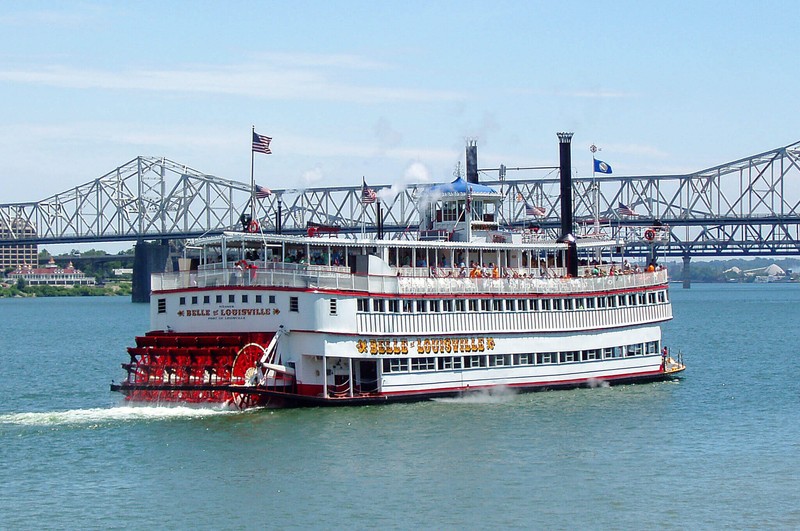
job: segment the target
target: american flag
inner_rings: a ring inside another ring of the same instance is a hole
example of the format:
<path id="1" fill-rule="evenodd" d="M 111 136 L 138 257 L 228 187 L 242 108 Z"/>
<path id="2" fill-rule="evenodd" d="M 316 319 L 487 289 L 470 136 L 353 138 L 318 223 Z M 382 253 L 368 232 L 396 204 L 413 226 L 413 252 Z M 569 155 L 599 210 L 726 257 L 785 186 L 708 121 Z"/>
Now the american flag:
<path id="1" fill-rule="evenodd" d="M 543 207 L 539 206 L 531 205 L 527 203 L 525 205 L 526 215 L 531 216 L 542 217 L 546 215 L 546 211 Z"/>
<path id="2" fill-rule="evenodd" d="M 366 185 L 366 183 L 362 178 L 362 193 L 361 200 L 362 204 L 370 204 L 375 203 L 377 199 L 377 195 L 375 191 L 371 188 Z"/>
<path id="3" fill-rule="evenodd" d="M 261 153 L 266 154 L 270 154 L 272 153 L 269 147 L 272 138 L 262 135 L 253 132 L 252 151 Z"/>
<path id="4" fill-rule="evenodd" d="M 617 211 L 620 215 L 629 216 L 638 216 L 638 214 L 632 209 L 621 202 L 619 202 L 618 206 Z"/>
<path id="5" fill-rule="evenodd" d="M 256 198 L 260 199 L 264 199 L 272 195 L 272 191 L 270 189 L 263 187 L 259 185 L 255 185 L 255 194 Z"/>

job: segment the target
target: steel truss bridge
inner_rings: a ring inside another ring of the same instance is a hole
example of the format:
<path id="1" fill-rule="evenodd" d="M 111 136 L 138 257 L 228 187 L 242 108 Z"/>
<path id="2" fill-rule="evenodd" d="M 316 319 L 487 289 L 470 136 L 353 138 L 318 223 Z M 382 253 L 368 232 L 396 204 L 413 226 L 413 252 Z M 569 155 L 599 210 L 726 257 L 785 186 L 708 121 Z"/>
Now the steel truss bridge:
<path id="1" fill-rule="evenodd" d="M 646 226 L 660 221 L 668 228 L 669 238 L 658 247 L 659 256 L 730 256 L 800 255 L 800 142 L 686 175 L 575 177 L 572 182 L 576 220 L 600 218 L 604 224 L 619 227 Z M 164 158 L 139 157 L 87 183 L 38 201 L 0 205 L 0 245 L 49 244 L 116 241 L 175 240 L 217 233 L 240 226 L 240 214 L 250 212 L 251 184 L 211 176 Z M 338 227 L 343 237 L 356 237 L 364 232 L 374 232 L 379 208 L 383 215 L 385 238 L 406 238 L 416 231 L 421 210 L 429 199 L 422 183 L 406 185 L 371 186 L 378 192 L 378 203 L 363 206 L 361 186 L 273 190 L 272 196 L 257 201 L 255 213 L 263 231 L 276 231 L 279 222 L 283 233 L 300 233 L 313 224 Z M 498 220 L 509 227 L 521 227 L 533 223 L 554 234 L 559 226 L 560 199 L 557 168 L 499 168 L 479 170 L 481 182 L 499 190 L 504 198 Z M 526 204 L 543 207 L 547 215 L 536 219 L 526 216 Z M 623 216 L 617 211 L 620 202 L 634 210 L 638 216 Z M 637 252 L 646 252 L 643 244 Z"/>

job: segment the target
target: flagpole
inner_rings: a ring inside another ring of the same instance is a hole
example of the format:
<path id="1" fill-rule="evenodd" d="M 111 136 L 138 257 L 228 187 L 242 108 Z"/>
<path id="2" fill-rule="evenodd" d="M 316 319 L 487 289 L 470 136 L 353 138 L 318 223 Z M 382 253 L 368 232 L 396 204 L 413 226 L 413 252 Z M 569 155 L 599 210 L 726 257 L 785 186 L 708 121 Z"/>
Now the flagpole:
<path id="1" fill-rule="evenodd" d="M 592 180 L 594 191 L 594 211 L 594 228 L 595 236 L 599 237 L 600 230 L 599 213 L 599 186 L 596 180 L 595 171 L 595 153 L 599 150 L 593 143 L 590 147 L 590 151 L 592 152 Z"/>
<path id="2" fill-rule="evenodd" d="M 251 137 L 250 141 L 251 147 L 251 187 L 250 210 L 251 220 L 255 220 L 255 194 L 254 171 L 254 161 L 253 140 L 255 133 L 253 124 L 251 132 Z"/>

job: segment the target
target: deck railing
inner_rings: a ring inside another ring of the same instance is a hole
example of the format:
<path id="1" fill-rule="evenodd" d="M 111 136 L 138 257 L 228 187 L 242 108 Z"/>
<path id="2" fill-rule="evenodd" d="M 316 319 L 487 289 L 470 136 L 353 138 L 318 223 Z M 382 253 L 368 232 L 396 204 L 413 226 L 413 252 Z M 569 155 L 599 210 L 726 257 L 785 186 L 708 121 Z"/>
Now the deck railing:
<path id="1" fill-rule="evenodd" d="M 265 267 L 236 268 L 207 267 L 200 270 L 158 274 L 152 275 L 151 286 L 153 291 L 217 287 L 240 286 L 286 287 L 306 289 L 328 289 L 393 294 L 453 294 L 486 293 L 498 294 L 553 293 L 580 293 L 644 287 L 665 284 L 668 279 L 666 270 L 651 272 L 592 277 L 568 278 L 529 277 L 525 276 L 506 278 L 463 278 L 448 276 L 404 276 L 366 275 L 352 274 L 349 269 L 335 266 L 321 266 L 298 264 L 267 263 Z"/>

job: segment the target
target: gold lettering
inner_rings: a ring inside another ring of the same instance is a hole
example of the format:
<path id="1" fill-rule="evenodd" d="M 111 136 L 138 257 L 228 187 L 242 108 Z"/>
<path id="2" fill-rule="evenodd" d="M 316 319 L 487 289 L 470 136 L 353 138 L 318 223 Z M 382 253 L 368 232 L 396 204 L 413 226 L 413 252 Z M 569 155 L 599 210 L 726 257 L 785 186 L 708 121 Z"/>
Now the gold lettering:
<path id="1" fill-rule="evenodd" d="M 408 344 L 406 340 L 402 340 L 401 343 L 401 353 L 404 354 L 408 354 Z"/>
<path id="2" fill-rule="evenodd" d="M 374 338 L 369 340 L 370 354 L 375 355 L 377 354 L 377 342 Z"/>

